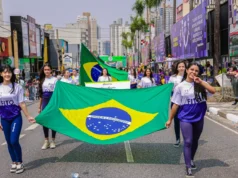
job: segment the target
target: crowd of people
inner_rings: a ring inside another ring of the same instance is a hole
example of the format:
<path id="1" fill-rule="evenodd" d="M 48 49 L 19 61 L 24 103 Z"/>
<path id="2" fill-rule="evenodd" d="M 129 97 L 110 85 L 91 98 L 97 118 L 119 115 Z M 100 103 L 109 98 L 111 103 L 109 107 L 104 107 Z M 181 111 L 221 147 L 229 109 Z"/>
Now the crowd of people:
<path id="1" fill-rule="evenodd" d="M 199 64 L 191 63 L 188 65 L 184 62 L 178 62 L 175 67 L 174 74 L 169 78 L 167 83 L 173 83 L 174 87 L 172 95 L 171 113 L 165 126 L 168 128 L 170 127 L 173 119 L 174 119 L 175 139 L 176 137 L 175 147 L 179 147 L 181 142 L 180 135 L 180 128 L 182 132 L 184 143 L 184 156 L 186 168 L 186 175 L 192 177 L 192 169 L 196 169 L 194 158 L 198 147 L 198 141 L 202 132 L 204 123 L 204 116 L 207 109 L 206 100 L 209 95 L 215 93 L 215 89 L 209 84 L 198 77 L 200 72 Z M 9 66 L 5 66 L 0 71 L 0 91 L 1 95 L 0 99 L 1 103 L 0 111 L 1 123 L 0 128 L 3 130 L 12 162 L 10 172 L 19 174 L 23 172 L 25 168 L 23 164 L 21 147 L 19 143 L 19 139 L 22 123 L 21 109 L 30 123 L 34 123 L 35 119 L 29 115 L 24 100 L 24 92 L 23 87 L 19 84 L 15 83 L 16 79 L 13 69 Z M 38 110 L 39 113 L 45 109 L 51 98 L 58 80 L 62 81 L 73 85 L 77 85 L 79 80 L 78 75 L 76 70 L 71 71 L 65 70 L 62 74 L 58 72 L 53 72 L 52 68 L 49 64 L 45 64 L 42 68 L 40 72 L 39 78 L 32 81 L 32 85 L 38 85 L 39 96 L 40 100 Z M 147 88 L 156 86 L 156 80 L 151 69 L 147 67 L 140 79 L 138 74 L 142 74 L 142 70 L 130 69 L 128 77 L 131 84 L 131 89 L 140 88 Z M 55 140 L 56 138 L 56 132 L 51 130 L 51 140 L 49 134 L 49 128 L 43 127 L 44 139 L 42 150 L 45 150 L 49 148 L 53 149 L 56 148 Z M 112 79 L 107 69 L 103 69 L 101 76 L 98 79 L 99 82 L 110 82 Z M 160 83 L 163 84 L 167 82 L 163 81 Z"/>

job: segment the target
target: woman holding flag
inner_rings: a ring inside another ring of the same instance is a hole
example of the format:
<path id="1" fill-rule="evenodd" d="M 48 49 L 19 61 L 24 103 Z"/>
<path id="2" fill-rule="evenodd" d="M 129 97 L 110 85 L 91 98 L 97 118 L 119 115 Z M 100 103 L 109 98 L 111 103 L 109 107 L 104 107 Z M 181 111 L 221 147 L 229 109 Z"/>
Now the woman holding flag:
<path id="1" fill-rule="evenodd" d="M 188 67 L 184 76 L 185 80 L 176 86 L 172 99 L 173 104 L 171 112 L 170 117 L 166 124 L 166 127 L 169 128 L 172 122 L 172 121 L 178 111 L 177 117 L 180 121 L 180 124 L 184 141 L 184 156 L 186 167 L 186 177 L 193 177 L 192 170 L 197 168 L 194 163 L 194 159 L 198 146 L 198 141 L 202 132 L 204 124 L 204 118 L 207 108 L 206 100 L 208 93 L 215 94 L 215 89 L 210 85 L 206 82 L 202 80 L 198 77 L 199 71 L 199 66 L 195 63 L 191 63 Z"/>
<path id="2" fill-rule="evenodd" d="M 52 68 L 49 64 L 45 64 L 42 68 L 40 72 L 40 85 L 39 90 L 40 98 L 39 113 L 46 107 L 50 100 L 52 95 L 55 88 L 56 82 L 57 82 L 57 78 L 52 76 Z M 52 142 L 49 142 L 49 129 L 43 126 L 43 130 L 45 138 L 45 141 L 42 147 L 42 151 L 43 150 L 50 148 L 53 149 L 56 147 L 55 142 L 56 132 L 52 130 Z M 50 119 L 49 117 L 48 119 Z"/>
<path id="3" fill-rule="evenodd" d="M 130 72 L 131 70 L 129 77 L 128 75 L 128 80 L 130 80 L 131 85 L 131 89 L 136 89 L 137 88 L 138 76 L 137 77 L 136 69 L 131 69 Z"/>
<path id="4" fill-rule="evenodd" d="M 76 84 L 74 82 L 70 77 L 70 72 L 68 70 L 64 70 L 63 73 L 63 79 L 62 77 L 61 82 L 64 82 L 70 84 Z"/>
<path id="5" fill-rule="evenodd" d="M 19 141 L 19 139 L 22 127 L 22 120 L 21 109 L 29 122 L 34 123 L 35 119 L 29 115 L 26 105 L 24 101 L 24 91 L 21 85 L 16 83 L 16 77 L 13 70 L 10 66 L 3 66 L 0 71 L 1 74 L 0 79 L 0 115 L 1 121 L 0 126 L 0 130 L 3 130 L 8 147 L 8 149 L 12 162 L 10 172 L 19 174 L 25 171 L 22 159 L 22 150 Z"/>
<path id="6" fill-rule="evenodd" d="M 155 81 L 154 77 L 153 79 L 153 74 L 151 69 L 149 68 L 147 68 L 144 73 L 144 76 L 141 80 L 138 85 L 138 88 L 147 88 L 151 87 L 156 86 Z"/>
<path id="7" fill-rule="evenodd" d="M 174 85 L 174 89 L 180 82 L 181 84 L 182 79 L 183 79 L 186 66 L 185 62 L 178 62 L 176 65 L 174 75 L 171 76 L 168 82 L 169 83 L 173 83 Z M 174 147 L 179 147 L 180 143 L 180 122 L 178 118 L 177 117 L 177 113 L 174 118 L 174 127 L 176 139 L 176 144 L 175 142 Z M 172 102 L 172 104 L 171 107 L 173 104 Z"/>
<path id="8" fill-rule="evenodd" d="M 98 82 L 111 82 L 112 80 L 112 79 L 109 74 L 107 69 L 105 67 L 102 71 L 101 75 L 98 79 Z"/>

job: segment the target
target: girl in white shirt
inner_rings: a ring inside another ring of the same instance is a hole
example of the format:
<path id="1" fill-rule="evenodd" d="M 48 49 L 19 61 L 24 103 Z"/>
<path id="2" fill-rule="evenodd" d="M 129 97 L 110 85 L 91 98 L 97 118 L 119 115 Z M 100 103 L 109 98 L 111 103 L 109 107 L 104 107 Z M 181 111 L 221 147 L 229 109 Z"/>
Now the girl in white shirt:
<path id="1" fill-rule="evenodd" d="M 61 82 L 64 82 L 70 84 L 75 84 L 73 80 L 70 78 L 70 74 L 68 70 L 64 70 L 63 73 L 63 79 L 62 77 Z"/>
<path id="2" fill-rule="evenodd" d="M 112 80 L 112 79 L 109 75 L 108 71 L 105 67 L 102 72 L 100 77 L 98 78 L 98 82 L 111 82 Z"/>
<path id="3" fill-rule="evenodd" d="M 177 114 L 180 121 L 180 124 L 184 141 L 184 150 L 183 148 L 185 162 L 186 166 L 186 177 L 193 177 L 192 170 L 197 169 L 194 163 L 194 159 L 198 146 L 198 142 L 203 130 L 204 122 L 204 117 L 206 113 L 207 107 L 206 99 L 209 93 L 214 95 L 215 89 L 206 82 L 202 80 L 198 77 L 199 73 L 199 65 L 195 63 L 191 63 L 187 68 L 184 78 L 186 79 L 176 86 L 172 99 L 173 104 L 171 112 L 169 119 L 166 124 L 167 129 L 171 125 L 172 121 L 176 114 Z"/>
<path id="4" fill-rule="evenodd" d="M 156 86 L 155 81 L 154 77 L 153 79 L 153 74 L 151 69 L 149 68 L 148 67 L 145 71 L 144 76 L 141 80 L 138 85 L 138 88 L 147 88 Z"/>
<path id="5" fill-rule="evenodd" d="M 48 104 L 53 94 L 53 92 L 55 88 L 56 82 L 58 81 L 57 78 L 52 76 L 52 68 L 49 64 L 45 64 L 41 70 L 40 73 L 40 84 L 39 91 L 40 97 L 39 114 L 42 110 L 46 109 L 45 108 Z M 45 141 L 42 147 L 42 151 L 43 150 L 50 148 L 53 149 L 56 147 L 55 142 L 56 132 L 52 130 L 52 141 L 50 144 L 49 139 L 49 130 L 47 127 L 43 126 L 43 130 L 45 138 Z M 50 119 L 49 117 L 48 119 Z"/>
<path id="6" fill-rule="evenodd" d="M 182 79 L 183 79 L 186 66 L 185 62 L 178 62 L 176 65 L 175 71 L 173 76 L 171 76 L 168 83 L 173 83 L 174 85 L 174 89 L 180 82 L 181 84 Z M 176 139 L 176 144 L 175 142 L 174 147 L 179 147 L 180 143 L 180 122 L 177 116 L 177 113 L 174 118 L 174 127 Z M 172 102 L 171 107 L 173 104 Z"/>
<path id="7" fill-rule="evenodd" d="M 1 120 L 0 124 L 0 128 L 4 133 L 6 141 L 8 146 L 8 150 L 12 161 L 12 164 L 9 172 L 19 174 L 24 171 L 24 167 L 22 157 L 22 150 L 19 142 L 19 138 L 21 131 L 23 122 L 22 117 L 21 110 L 23 112 L 29 122 L 34 123 L 35 119 L 31 117 L 27 109 L 27 107 L 24 101 L 24 90 L 21 85 L 15 83 L 16 79 L 16 76 L 13 71 L 14 70 L 8 65 L 1 68 L 0 73 L 1 73 L 0 80 L 0 116 Z"/>
<path id="8" fill-rule="evenodd" d="M 137 76 L 136 69 L 131 69 L 130 75 L 128 76 L 128 80 L 130 80 L 131 88 L 132 89 L 138 88 L 137 87 L 138 77 Z"/>

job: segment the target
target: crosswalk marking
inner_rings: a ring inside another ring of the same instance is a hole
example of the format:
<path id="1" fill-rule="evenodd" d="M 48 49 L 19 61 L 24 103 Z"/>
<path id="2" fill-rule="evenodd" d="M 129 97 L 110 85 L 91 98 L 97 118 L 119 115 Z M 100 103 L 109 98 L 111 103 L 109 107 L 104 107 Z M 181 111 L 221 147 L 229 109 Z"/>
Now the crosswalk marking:
<path id="1" fill-rule="evenodd" d="M 40 125 L 36 123 L 34 124 L 33 124 L 27 128 L 26 127 L 25 131 L 29 131 L 33 130 L 39 126 Z"/>
<path id="2" fill-rule="evenodd" d="M 25 135 L 26 134 L 21 134 L 20 137 L 20 139 L 24 137 Z M 0 144 L 3 146 L 7 144 L 5 141 L 3 144 Z"/>
<path id="3" fill-rule="evenodd" d="M 125 148 L 126 152 L 127 162 L 134 162 L 134 160 L 131 149 L 129 141 L 125 141 L 124 144 L 125 144 Z"/>

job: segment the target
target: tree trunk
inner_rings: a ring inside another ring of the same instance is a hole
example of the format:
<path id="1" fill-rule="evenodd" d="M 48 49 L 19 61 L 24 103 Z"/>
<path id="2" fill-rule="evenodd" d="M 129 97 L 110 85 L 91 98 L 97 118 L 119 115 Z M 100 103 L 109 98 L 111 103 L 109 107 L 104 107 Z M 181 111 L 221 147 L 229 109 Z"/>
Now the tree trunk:
<path id="1" fill-rule="evenodd" d="M 173 0 L 173 24 L 177 23 L 176 22 L 176 0 Z"/>
<path id="2" fill-rule="evenodd" d="M 215 0 L 215 12 L 214 10 L 215 14 L 214 27 L 214 64 L 213 62 L 214 68 L 214 76 L 218 75 L 219 68 L 220 56 L 220 0 Z"/>
<path id="3" fill-rule="evenodd" d="M 193 0 L 189 0 L 190 5 L 189 3 L 190 7 L 189 6 L 190 13 L 193 9 L 193 3 L 194 1 Z"/>

